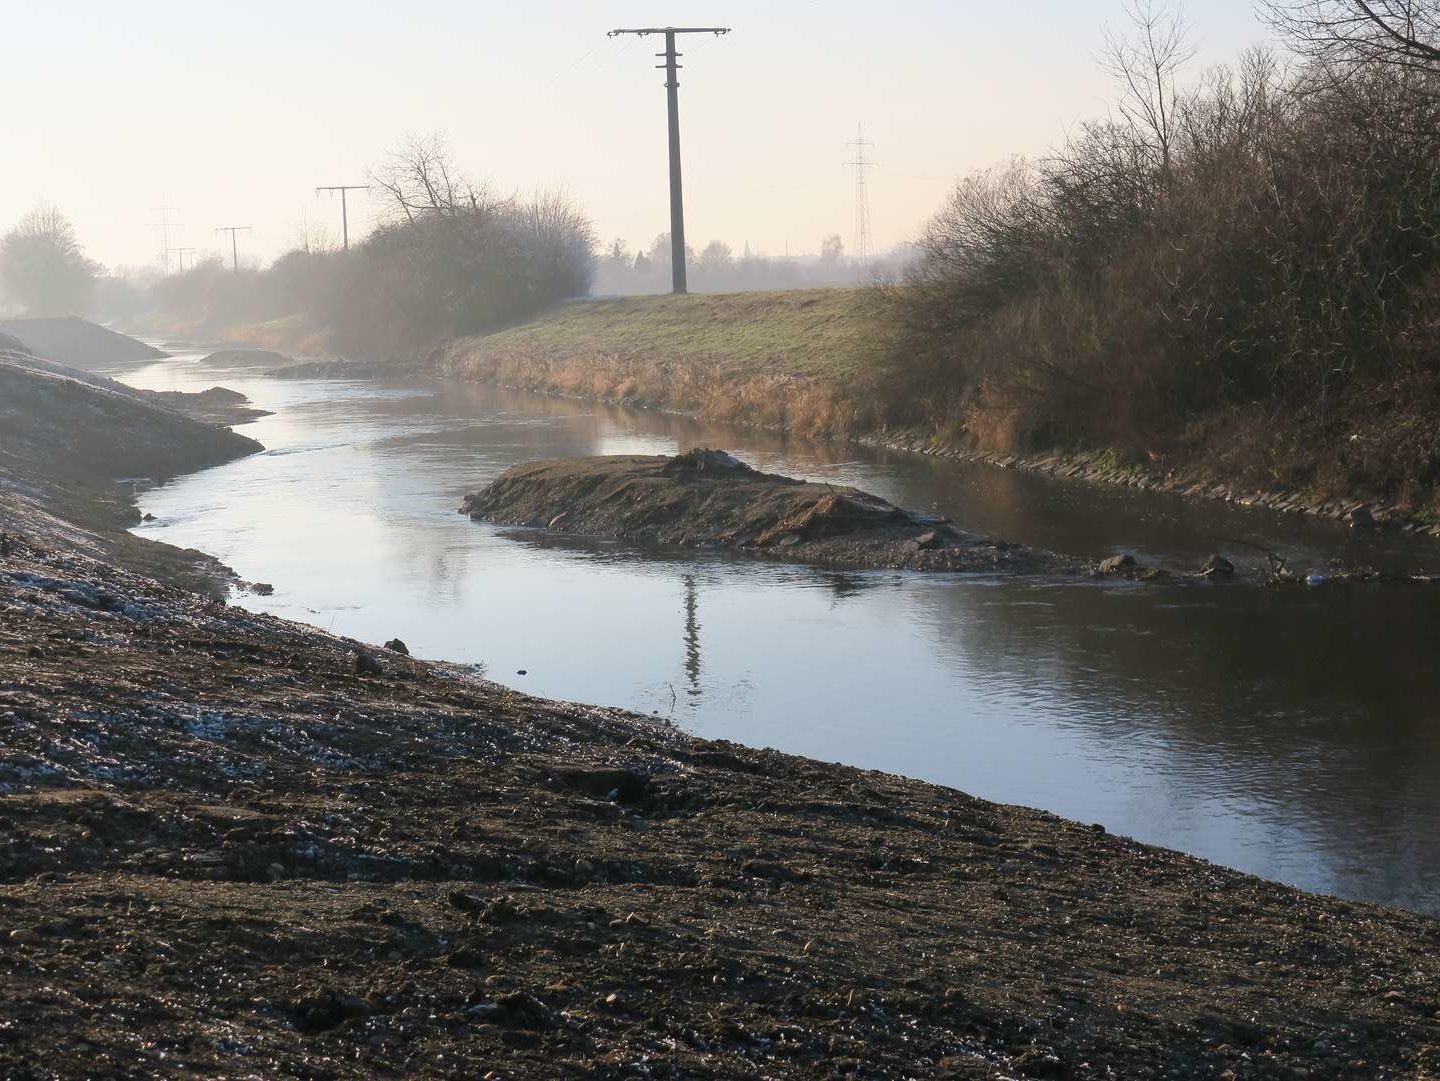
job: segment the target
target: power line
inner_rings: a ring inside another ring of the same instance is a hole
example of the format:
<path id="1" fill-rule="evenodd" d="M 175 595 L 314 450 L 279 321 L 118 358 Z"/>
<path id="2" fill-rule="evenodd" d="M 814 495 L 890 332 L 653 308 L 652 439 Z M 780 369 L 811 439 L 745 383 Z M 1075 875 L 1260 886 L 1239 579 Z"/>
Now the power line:
<path id="1" fill-rule="evenodd" d="M 707 33 L 719 36 L 729 33 L 729 28 L 715 27 L 651 27 L 647 28 L 621 28 L 610 31 L 607 36 L 635 35 L 641 37 L 653 34 L 665 34 L 665 52 L 654 54 L 664 59 L 664 64 L 655 66 L 667 71 L 667 110 L 668 114 L 672 271 L 672 292 L 679 295 L 687 292 L 686 264 L 678 107 L 678 57 L 675 41 L 677 34 Z"/>
<path id="2" fill-rule="evenodd" d="M 857 124 L 857 139 L 846 144 L 851 150 L 851 159 L 842 164 L 855 170 L 854 253 L 856 264 L 862 270 L 869 266 L 870 258 L 870 222 L 867 171 L 876 164 L 866 156 L 874 144 L 864 139 L 862 130 Z"/>
<path id="3" fill-rule="evenodd" d="M 215 232 L 229 232 L 232 240 L 232 272 L 238 275 L 238 251 L 236 235 L 239 231 L 244 231 L 249 230 L 253 227 L 247 226 L 231 226 L 227 227 L 217 227 Z"/>
<path id="4" fill-rule="evenodd" d="M 172 252 L 177 256 L 178 272 L 183 274 L 185 269 L 184 262 L 186 255 L 192 256 L 192 270 L 194 265 L 193 256 L 197 249 L 193 247 L 178 247 L 165 250 L 168 252 Z"/>
<path id="5" fill-rule="evenodd" d="M 317 186 L 315 192 L 317 197 L 323 191 L 333 192 L 340 191 L 342 206 L 342 233 L 344 250 L 348 251 L 348 219 L 347 194 L 348 190 L 370 190 L 370 185 L 333 185 L 329 186 Z"/>

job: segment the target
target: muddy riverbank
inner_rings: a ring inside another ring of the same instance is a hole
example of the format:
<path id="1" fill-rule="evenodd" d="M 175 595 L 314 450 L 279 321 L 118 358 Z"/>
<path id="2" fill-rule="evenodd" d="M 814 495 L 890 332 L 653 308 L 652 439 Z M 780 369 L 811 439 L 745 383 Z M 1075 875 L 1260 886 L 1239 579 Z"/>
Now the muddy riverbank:
<path id="1" fill-rule="evenodd" d="M 902 778 L 693 738 L 627 713 L 530 699 L 451 666 L 432 664 L 164 587 L 80 554 L 13 540 L 0 557 L 0 955 L 8 992 L 0 1006 L 0 1070 L 17 1080 L 89 1075 L 370 1077 L 406 1071 L 440 1077 L 1415 1077 L 1440 1069 L 1440 924 L 1418 915 L 1313 896 L 1076 823 Z"/>
<path id="2" fill-rule="evenodd" d="M 880 568 L 932 571 L 989 571 L 1016 574 L 1074 575 L 1098 572 L 1095 564 L 960 531 L 941 516 L 903 509 L 858 489 L 802 481 L 757 471 L 723 451 L 694 449 L 678 456 L 610 456 L 537 462 L 514 467 L 463 501 L 460 511 L 477 520 L 619 539 L 627 542 L 731 550 L 762 558 L 855 569 Z"/>
<path id="3" fill-rule="evenodd" d="M 233 576 L 212 557 L 133 536 L 128 529 L 141 521 L 135 500 L 137 490 L 184 473 L 227 462 L 263 449 L 257 442 L 220 425 L 251 420 L 265 412 L 251 408 L 243 396 L 217 388 L 197 394 L 160 394 L 136 390 L 108 378 L 0 347 L 0 533 L 31 537 L 140 569 L 174 583 L 218 593 Z"/>

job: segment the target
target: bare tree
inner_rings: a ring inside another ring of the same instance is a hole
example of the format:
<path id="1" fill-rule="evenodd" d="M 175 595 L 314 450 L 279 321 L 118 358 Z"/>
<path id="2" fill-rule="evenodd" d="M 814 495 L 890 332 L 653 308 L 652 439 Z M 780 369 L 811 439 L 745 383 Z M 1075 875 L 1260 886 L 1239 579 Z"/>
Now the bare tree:
<path id="1" fill-rule="evenodd" d="M 422 137 L 411 135 L 400 149 L 389 154 L 383 163 L 369 172 L 371 183 L 380 190 L 387 205 L 387 215 L 393 221 L 413 222 L 424 213 L 451 216 L 463 212 L 494 208 L 497 204 L 486 187 L 474 183 L 464 176 L 455 164 L 443 139 L 437 135 Z"/>
<path id="2" fill-rule="evenodd" d="M 303 206 L 297 221 L 294 226 L 294 238 L 295 248 L 308 254 L 332 251 L 338 247 L 330 230 L 323 224 L 313 221 Z"/>
<path id="3" fill-rule="evenodd" d="M 1433 0 L 1262 0 L 1260 7 L 1267 20 L 1302 55 L 1323 65 L 1360 66 L 1376 63 L 1432 73 L 1440 71 L 1440 4 Z"/>
<path id="4" fill-rule="evenodd" d="M 61 315 L 78 313 L 86 307 L 99 267 L 85 256 L 69 220 L 53 205 L 43 204 L 22 218 L 0 241 L 0 286 L 32 315 Z"/>
<path id="5" fill-rule="evenodd" d="M 1159 0 L 1130 0 L 1124 9 L 1132 31 L 1127 37 L 1106 28 L 1102 58 L 1103 67 L 1119 80 L 1123 92 L 1116 106 L 1127 126 L 1144 146 L 1156 155 L 1165 177 L 1170 176 L 1177 100 L 1175 81 L 1177 73 L 1194 55 L 1195 49 L 1189 42 L 1182 9 L 1177 3 L 1172 9 Z"/>
<path id="6" fill-rule="evenodd" d="M 728 244 L 720 240 L 713 240 L 701 251 L 697 264 L 698 268 L 705 272 L 714 274 L 723 273 L 733 265 L 733 251 Z"/>

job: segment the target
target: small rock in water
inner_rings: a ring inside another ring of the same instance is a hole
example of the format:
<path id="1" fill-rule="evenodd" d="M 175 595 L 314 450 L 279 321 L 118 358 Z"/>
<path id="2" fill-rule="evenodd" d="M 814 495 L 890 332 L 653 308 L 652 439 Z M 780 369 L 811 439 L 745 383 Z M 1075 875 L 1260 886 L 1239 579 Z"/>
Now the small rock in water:
<path id="1" fill-rule="evenodd" d="M 384 648 L 402 655 L 409 656 L 409 651 L 407 646 L 404 641 L 398 638 L 394 638 L 384 643 Z"/>
<path id="2" fill-rule="evenodd" d="M 1137 564 L 1135 558 L 1126 552 L 1108 557 L 1099 564 L 1099 571 L 1103 574 L 1116 574 L 1134 568 Z"/>
<path id="3" fill-rule="evenodd" d="M 793 533 L 789 533 L 782 536 L 778 542 L 778 546 L 784 548 L 792 547 L 799 544 L 802 538 L 797 534 Z"/>
<path id="4" fill-rule="evenodd" d="M 1202 577 L 1228 577 L 1234 574 L 1235 570 L 1234 564 L 1224 557 L 1218 554 L 1212 554 L 1203 565 L 1200 571 Z"/>
<path id="5" fill-rule="evenodd" d="M 916 548 L 921 550 L 932 549 L 938 546 L 939 542 L 939 536 L 936 531 L 930 530 L 917 537 L 914 542 Z"/>
<path id="6" fill-rule="evenodd" d="M 1348 520 L 1353 529 L 1372 529 L 1376 527 L 1377 522 L 1373 514 L 1368 507 L 1362 505 L 1354 508 L 1348 513 Z"/>

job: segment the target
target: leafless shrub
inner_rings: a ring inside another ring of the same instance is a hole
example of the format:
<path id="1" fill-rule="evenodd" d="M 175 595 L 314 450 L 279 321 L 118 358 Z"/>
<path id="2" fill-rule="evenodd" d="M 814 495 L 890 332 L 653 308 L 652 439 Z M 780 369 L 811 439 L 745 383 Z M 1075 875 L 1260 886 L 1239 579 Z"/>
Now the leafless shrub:
<path id="1" fill-rule="evenodd" d="M 888 295 L 898 341 L 883 394 L 891 424 L 928 423 L 994 449 L 1098 445 L 1159 459 L 1214 452 L 1227 432 L 1274 443 L 1248 452 L 1262 471 L 1287 456 L 1294 468 L 1366 478 L 1378 488 L 1396 482 L 1395 462 L 1408 461 L 1409 475 L 1440 474 L 1440 441 L 1412 438 L 1421 427 L 1394 422 L 1397 415 L 1440 403 L 1440 354 L 1435 350 L 1440 277 L 1440 109 L 1430 91 L 1437 77 L 1388 63 L 1356 63 L 1347 68 L 1283 67 L 1272 54 L 1255 50 L 1178 93 L 1131 106 L 1116 120 L 1088 124 L 1047 160 L 1009 166 L 962 181 L 923 234 L 921 266 Z M 1163 36 L 1159 56 L 1176 55 L 1173 39 Z M 1122 69 L 1124 94 L 1136 90 Z"/>
<path id="2" fill-rule="evenodd" d="M 375 359 L 409 358 L 447 339 L 489 330 L 588 291 L 595 255 L 595 236 L 587 216 L 563 192 L 541 191 L 528 198 L 494 196 L 487 188 L 464 177 L 438 139 L 412 139 L 370 175 L 388 207 L 382 223 L 367 239 L 348 250 L 289 251 L 264 271 L 242 269 L 234 275 L 214 261 L 162 280 L 152 292 L 158 308 L 171 318 L 215 330 L 299 314 L 326 333 L 335 351 Z"/>
<path id="3" fill-rule="evenodd" d="M 1440 5 L 1433 0 L 1262 0 L 1261 11 L 1297 52 L 1316 64 L 1327 67 L 1393 67 L 1431 73 L 1440 68 Z"/>

